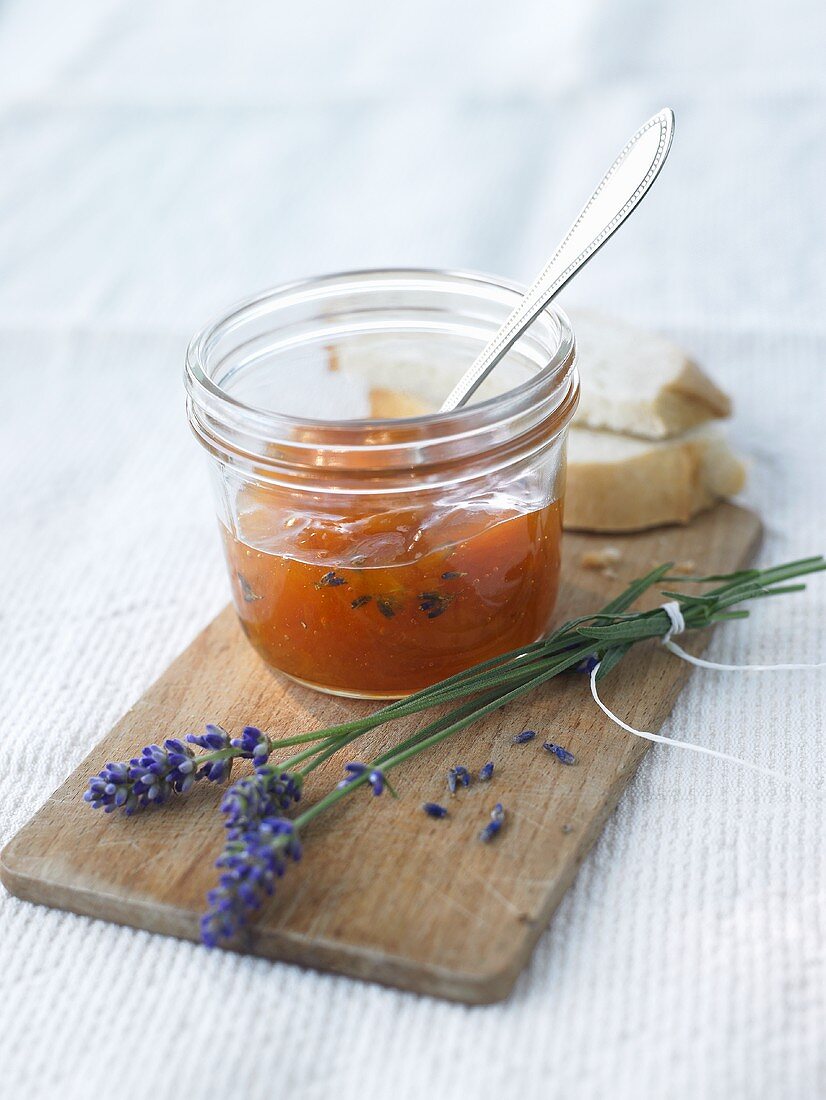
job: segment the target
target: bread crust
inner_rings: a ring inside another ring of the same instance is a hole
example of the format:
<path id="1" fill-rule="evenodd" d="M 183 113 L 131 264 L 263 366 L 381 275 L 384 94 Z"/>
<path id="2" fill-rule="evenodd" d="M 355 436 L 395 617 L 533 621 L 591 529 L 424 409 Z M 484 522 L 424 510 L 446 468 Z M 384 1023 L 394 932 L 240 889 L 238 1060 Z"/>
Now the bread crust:
<path id="1" fill-rule="evenodd" d="M 621 321 L 589 311 L 578 310 L 571 313 L 578 349 L 578 362 L 582 383 L 582 397 L 573 423 L 584 427 L 611 431 L 646 439 L 666 439 L 678 436 L 707 421 L 730 416 L 732 409 L 731 400 L 684 351 L 661 335 L 640 330 Z"/>
<path id="2" fill-rule="evenodd" d="M 635 531 L 668 524 L 686 524 L 697 514 L 721 499 L 735 494 L 742 489 L 745 479 L 745 466 L 730 449 L 723 436 L 705 429 L 675 440 L 647 443 L 575 428 L 571 432 L 564 520 L 567 529 L 606 532 Z"/>

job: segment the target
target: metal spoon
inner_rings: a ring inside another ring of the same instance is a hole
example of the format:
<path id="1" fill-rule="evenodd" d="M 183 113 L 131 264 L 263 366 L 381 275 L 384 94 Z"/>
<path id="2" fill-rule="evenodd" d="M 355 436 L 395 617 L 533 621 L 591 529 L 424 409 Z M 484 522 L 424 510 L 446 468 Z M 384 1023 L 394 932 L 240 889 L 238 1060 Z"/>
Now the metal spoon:
<path id="1" fill-rule="evenodd" d="M 639 204 L 657 177 L 669 153 L 674 129 L 674 114 L 670 108 L 665 108 L 645 123 L 627 143 L 591 196 L 547 265 L 516 307 L 457 384 L 441 407 L 440 412 L 451 411 L 463 405 L 522 334 L 556 295 L 609 238 Z"/>

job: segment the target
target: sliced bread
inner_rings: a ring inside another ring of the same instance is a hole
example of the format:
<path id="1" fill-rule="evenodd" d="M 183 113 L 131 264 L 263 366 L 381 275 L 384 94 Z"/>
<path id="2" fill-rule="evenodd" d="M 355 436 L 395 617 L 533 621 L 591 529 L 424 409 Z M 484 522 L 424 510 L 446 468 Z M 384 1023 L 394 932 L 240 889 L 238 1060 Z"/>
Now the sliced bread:
<path id="1" fill-rule="evenodd" d="M 645 441 L 621 435 L 573 427 L 569 435 L 567 487 L 564 520 L 566 528 L 594 531 L 616 532 L 640 530 L 665 524 L 684 523 L 719 499 L 733 495 L 742 488 L 745 478 L 745 466 L 731 451 L 723 436 L 711 426 L 704 426 L 674 440 Z"/>
<path id="2" fill-rule="evenodd" d="M 710 419 L 726 417 L 731 413 L 731 401 L 682 350 L 662 336 L 635 328 L 623 322 L 588 311 L 570 311 L 577 342 L 582 394 L 574 423 L 584 427 L 602 429 L 649 439 L 664 439 L 676 436 Z"/>

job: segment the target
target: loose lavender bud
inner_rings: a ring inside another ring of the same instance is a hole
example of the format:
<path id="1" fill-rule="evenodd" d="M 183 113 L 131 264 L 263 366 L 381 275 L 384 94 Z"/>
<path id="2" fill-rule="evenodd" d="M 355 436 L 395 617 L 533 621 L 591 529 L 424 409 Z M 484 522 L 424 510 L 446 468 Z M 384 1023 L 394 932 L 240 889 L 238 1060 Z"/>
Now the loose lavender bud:
<path id="1" fill-rule="evenodd" d="M 572 765 L 576 763 L 576 758 L 574 754 L 565 748 L 552 742 L 543 742 L 543 748 L 557 758 L 562 763 L 566 765 Z"/>
<path id="2" fill-rule="evenodd" d="M 479 834 L 479 838 L 482 842 L 487 843 L 491 842 L 499 833 L 505 820 L 505 812 L 501 803 L 497 803 L 491 812 L 491 819 Z"/>
<path id="3" fill-rule="evenodd" d="M 481 768 L 479 775 L 479 779 L 483 781 L 491 780 L 494 770 L 494 763 L 490 760 Z"/>
<path id="4" fill-rule="evenodd" d="M 264 898 L 273 894 L 276 878 L 284 875 L 288 860 L 298 861 L 301 857 L 301 845 L 293 823 L 283 818 L 267 817 L 228 843 L 215 865 L 222 871 L 217 887 L 207 894 L 209 908 L 201 920 L 201 938 L 206 945 L 212 947 L 223 941 L 231 939 L 246 925 L 248 912 L 259 907 Z"/>
<path id="5" fill-rule="evenodd" d="M 270 750 L 269 738 L 257 728 L 252 726 L 246 726 L 242 732 L 241 737 L 231 740 L 231 746 L 242 749 L 241 756 L 253 760 L 256 767 L 265 764 L 269 756 Z"/>
<path id="6" fill-rule="evenodd" d="M 458 784 L 466 787 L 470 785 L 471 777 L 467 768 L 463 766 L 455 766 L 450 769 L 448 775 L 448 786 L 451 793 L 455 794 Z"/>
<path id="7" fill-rule="evenodd" d="M 435 818 L 445 818 L 448 814 L 448 810 L 443 806 L 437 803 L 431 802 L 425 802 L 422 807 L 423 811 L 429 816 Z"/>
<path id="8" fill-rule="evenodd" d="M 533 740 L 536 736 L 536 732 L 532 730 L 524 730 L 512 738 L 512 744 L 523 744 Z"/>
<path id="9" fill-rule="evenodd" d="M 256 769 L 254 775 L 238 780 L 227 792 L 221 804 L 221 810 L 226 816 L 225 824 L 231 839 L 236 839 L 257 826 L 260 821 L 266 818 L 275 817 L 288 810 L 301 799 L 301 780 L 296 776 L 269 764 Z"/>

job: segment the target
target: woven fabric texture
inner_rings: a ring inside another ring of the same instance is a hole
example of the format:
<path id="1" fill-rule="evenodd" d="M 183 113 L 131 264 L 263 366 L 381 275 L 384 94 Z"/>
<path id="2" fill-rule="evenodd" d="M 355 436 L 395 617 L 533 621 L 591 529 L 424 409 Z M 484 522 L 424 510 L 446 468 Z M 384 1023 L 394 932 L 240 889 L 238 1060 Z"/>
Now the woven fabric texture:
<path id="1" fill-rule="evenodd" d="M 529 280 L 627 134 L 667 101 L 678 114 L 673 158 L 646 204 L 565 297 L 662 329 L 682 341 L 736 399 L 735 441 L 753 464 L 746 498 L 765 518 L 764 562 L 811 554 L 826 548 L 826 293 L 824 12 L 816 1 L 661 4 L 645 0 L 390 5 L 374 0 L 292 6 L 257 0 L 238 5 L 189 0 L 7 0 L 0 10 L 0 419 L 3 444 L 0 557 L 0 841 L 6 841 L 228 598 L 202 458 L 185 425 L 181 371 L 187 335 L 229 301 L 287 278 L 338 269 L 397 264 L 480 269 Z M 826 875 L 821 831 L 825 674 L 738 675 L 695 671 L 665 732 L 788 769 L 813 788 L 793 795 L 754 775 L 665 747 L 651 751 L 567 896 L 509 1003 L 475 1010 L 191 945 L 24 904 L 0 890 L 0 1094 L 13 1100 L 98 1095 L 177 1097 L 435 1098 L 808 1098 L 826 1094 Z M 815 582 L 807 595 L 759 605 L 751 621 L 718 631 L 708 656 L 727 662 L 817 660 L 826 657 L 826 584 Z"/>

